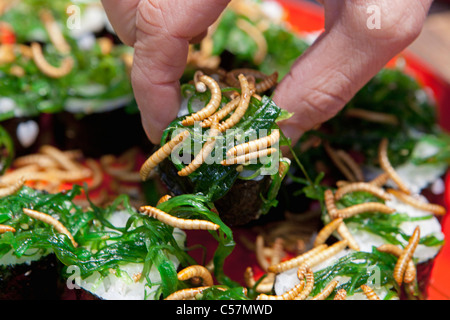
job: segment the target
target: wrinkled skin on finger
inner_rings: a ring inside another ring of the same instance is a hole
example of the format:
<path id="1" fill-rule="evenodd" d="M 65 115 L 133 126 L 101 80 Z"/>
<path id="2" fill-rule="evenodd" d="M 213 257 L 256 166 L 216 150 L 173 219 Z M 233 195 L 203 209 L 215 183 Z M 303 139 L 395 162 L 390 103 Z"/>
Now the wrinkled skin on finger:
<path id="1" fill-rule="evenodd" d="M 289 73 L 278 86 L 274 95 L 274 101 L 281 107 L 295 113 L 293 117 L 280 124 L 283 131 L 295 143 L 303 133 L 328 120 L 337 114 L 345 105 L 387 62 L 404 49 L 417 37 L 421 30 L 432 0 L 410 1 L 406 0 L 392 1 L 385 0 L 369 1 L 359 0 L 345 1 L 323 0 L 325 15 L 325 30 L 314 43 L 296 62 Z M 367 23 L 371 15 L 369 7 L 374 5 L 379 8 L 380 28 L 369 28 Z"/>

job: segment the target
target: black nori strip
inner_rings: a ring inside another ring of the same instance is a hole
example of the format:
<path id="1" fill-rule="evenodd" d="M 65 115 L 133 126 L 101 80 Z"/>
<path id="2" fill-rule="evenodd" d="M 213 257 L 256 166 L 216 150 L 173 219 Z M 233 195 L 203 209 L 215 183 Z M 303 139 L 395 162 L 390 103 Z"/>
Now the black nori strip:
<path id="1" fill-rule="evenodd" d="M 133 147 L 137 146 L 146 151 L 150 150 L 153 146 L 147 137 L 142 126 L 140 114 L 136 113 L 130 114 L 123 108 L 119 108 L 114 110 L 106 112 L 94 113 L 86 115 L 78 115 L 65 111 L 55 115 L 54 131 L 56 145 L 62 150 L 78 149 L 82 150 L 84 155 L 88 157 L 99 157 L 106 154 L 111 154 L 118 155 Z"/>
<path id="2" fill-rule="evenodd" d="M 38 260 L 28 263 L 10 266 L 4 266 L 0 267 L 0 300 L 59 300 L 63 289 L 61 285 L 59 273 L 58 271 L 59 267 L 55 254 L 50 254 Z"/>

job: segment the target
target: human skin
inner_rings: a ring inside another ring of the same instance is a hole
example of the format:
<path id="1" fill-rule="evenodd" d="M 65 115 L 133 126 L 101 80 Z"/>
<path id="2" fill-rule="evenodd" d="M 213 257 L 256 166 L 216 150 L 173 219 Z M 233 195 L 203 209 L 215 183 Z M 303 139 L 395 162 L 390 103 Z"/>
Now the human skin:
<path id="1" fill-rule="evenodd" d="M 299 57 L 289 72 L 277 86 L 273 98 L 276 104 L 295 115 L 279 124 L 282 130 L 295 144 L 303 133 L 328 120 L 337 114 L 356 93 L 392 58 L 407 47 L 419 34 L 433 0 L 323 0 L 325 19 L 325 30 L 303 55 Z M 131 79 L 136 100 L 141 112 L 143 126 L 150 140 L 158 145 L 162 132 L 178 113 L 181 101 L 179 80 L 185 69 L 189 45 L 200 41 L 228 4 L 230 0 L 101 0 L 106 12 L 118 36 L 125 44 L 134 47 L 134 61 L 131 74 Z M 380 7 L 381 26 L 377 29 L 368 28 L 367 21 L 370 15 L 367 8 L 373 5 Z"/>

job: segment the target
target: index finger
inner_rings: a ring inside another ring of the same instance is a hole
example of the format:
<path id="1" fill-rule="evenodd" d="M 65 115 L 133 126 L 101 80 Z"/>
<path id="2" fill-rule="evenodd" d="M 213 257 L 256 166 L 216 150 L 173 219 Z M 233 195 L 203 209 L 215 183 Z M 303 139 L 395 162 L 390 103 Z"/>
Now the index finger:
<path id="1" fill-rule="evenodd" d="M 150 140 L 155 144 L 159 142 L 162 132 L 178 113 L 181 98 L 179 81 L 185 69 L 190 41 L 204 32 L 216 20 L 227 5 L 230 0 L 174 0 L 170 1 L 158 0 L 149 0 L 138 3 L 136 18 L 136 37 L 134 59 L 131 77 L 136 100 L 141 112 L 143 125 Z"/>

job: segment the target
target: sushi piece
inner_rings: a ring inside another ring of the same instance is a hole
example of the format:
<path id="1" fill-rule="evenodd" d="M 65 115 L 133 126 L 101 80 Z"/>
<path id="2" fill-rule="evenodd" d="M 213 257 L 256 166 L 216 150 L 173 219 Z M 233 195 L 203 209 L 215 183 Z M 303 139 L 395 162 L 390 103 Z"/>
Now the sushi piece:
<path id="1" fill-rule="evenodd" d="M 246 101 L 238 103 L 235 110 L 228 111 L 227 108 L 239 99 L 234 96 L 228 97 L 227 87 L 215 92 L 220 98 L 214 96 L 212 91 L 197 91 L 194 85 L 188 83 L 183 86 L 182 91 L 186 98 L 178 118 L 173 121 L 164 132 L 160 148 L 151 155 L 140 170 L 144 180 L 150 172 L 158 173 L 162 181 L 173 195 L 194 193 L 206 195 L 215 204 L 222 220 L 230 225 L 243 225 L 267 213 L 276 203 L 276 198 L 281 182 L 289 169 L 290 161 L 283 157 L 279 147 L 288 143 L 278 128 L 277 122 L 287 116 L 287 113 L 274 104 L 269 97 L 248 96 Z M 185 119 L 202 114 L 214 100 L 220 103 L 213 115 L 207 116 L 191 125 L 183 124 Z M 252 160 L 250 150 L 236 157 L 227 155 L 230 147 L 248 145 L 256 151 Z M 214 126 L 208 121 L 217 116 L 219 131 L 218 137 L 210 137 Z M 174 141 L 176 134 L 188 131 L 188 135 L 183 142 Z M 207 155 L 202 154 L 210 142 L 215 143 Z M 215 75 L 211 74 L 208 79 L 220 86 L 220 80 L 214 80 Z M 258 157 L 257 152 L 273 151 L 267 155 Z M 247 85 L 246 77 L 242 74 L 241 80 Z M 220 115 L 222 111 L 227 109 L 228 114 Z M 228 160 L 237 162 L 226 164 Z M 274 136 L 274 141 L 268 141 Z M 198 156 L 202 156 L 201 162 Z"/>

